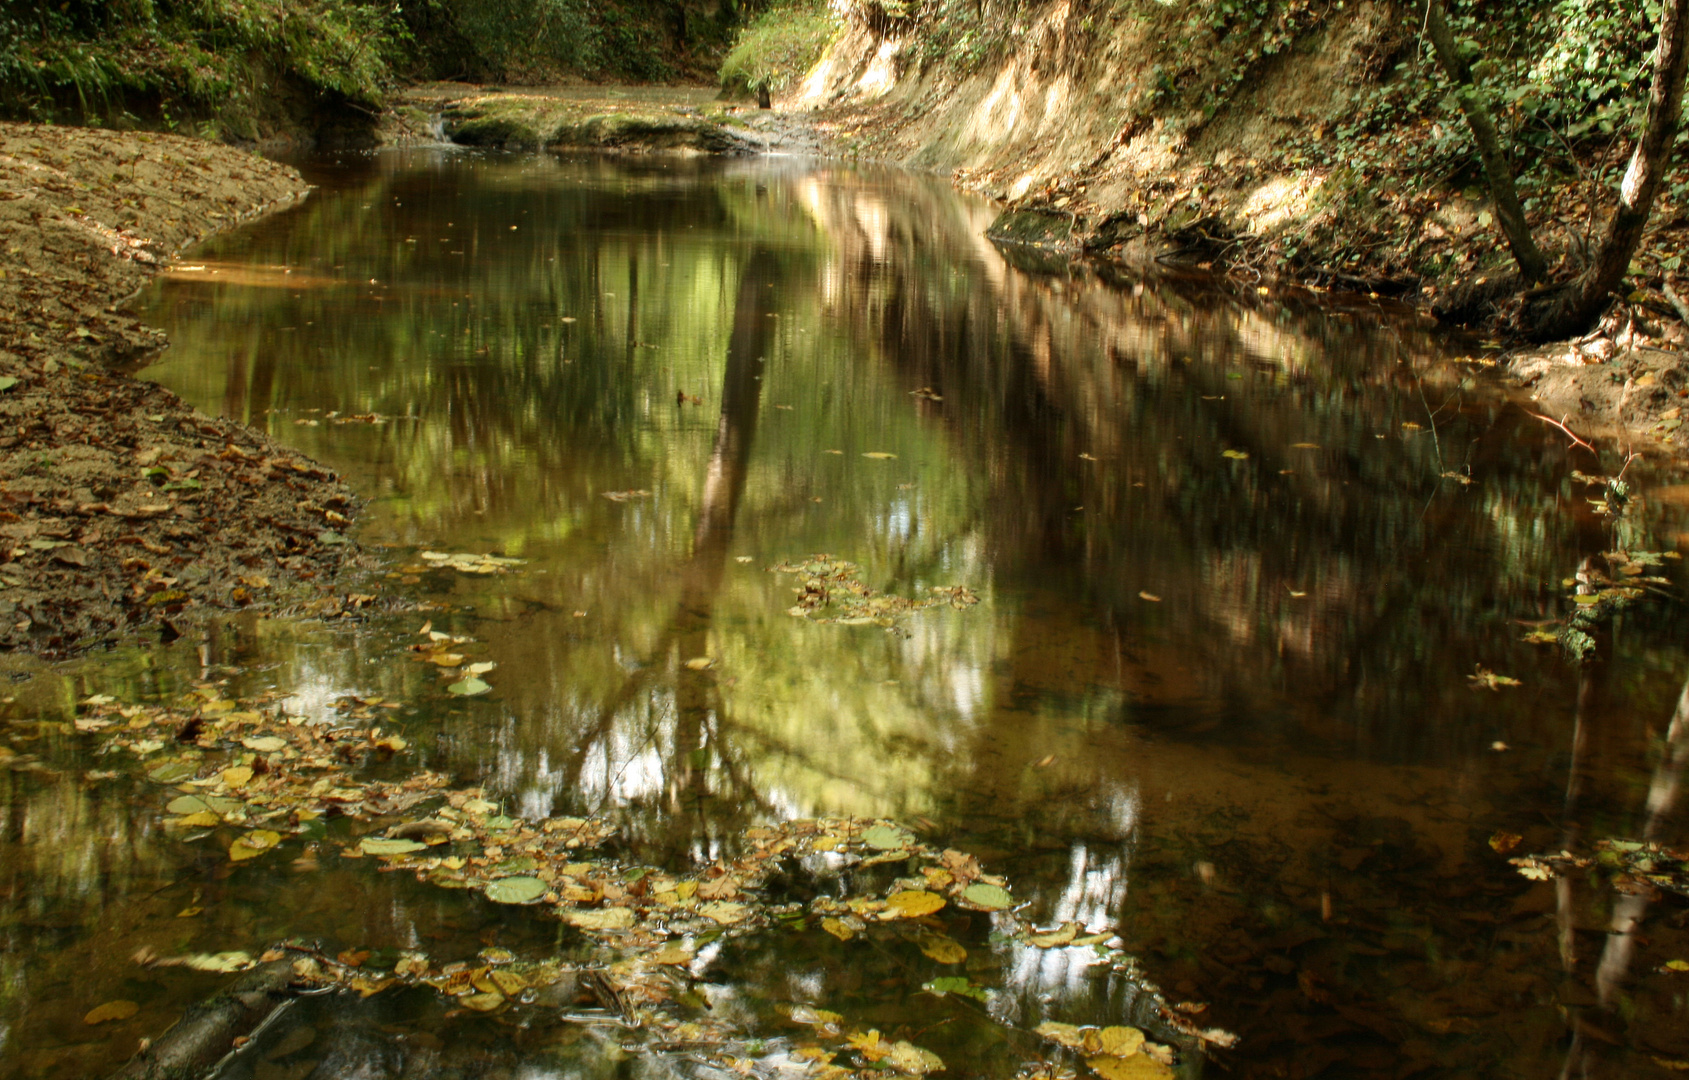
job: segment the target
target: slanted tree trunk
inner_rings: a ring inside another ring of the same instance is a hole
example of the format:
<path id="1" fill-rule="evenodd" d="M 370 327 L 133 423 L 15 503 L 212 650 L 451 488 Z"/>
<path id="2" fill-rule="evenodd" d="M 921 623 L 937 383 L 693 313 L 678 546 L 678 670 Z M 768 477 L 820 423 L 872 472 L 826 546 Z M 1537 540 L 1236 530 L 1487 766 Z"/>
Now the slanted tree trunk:
<path id="1" fill-rule="evenodd" d="M 1567 288 L 1547 295 L 1525 309 L 1523 319 L 1527 335 L 1542 342 L 1587 332 L 1599 319 L 1614 291 L 1620 286 L 1651 213 L 1653 200 L 1672 156 L 1681 117 L 1689 34 L 1689 0 L 1663 0 L 1658 42 L 1654 56 L 1654 75 L 1643 128 L 1620 187 L 1619 202 L 1593 264 Z"/>
<path id="2" fill-rule="evenodd" d="M 1512 168 L 1469 66 L 1461 55 L 1448 25 L 1442 0 L 1427 0 L 1426 30 L 1440 65 L 1453 85 L 1455 97 L 1476 143 L 1500 223 L 1514 257 L 1526 279 L 1532 283 L 1541 281 L 1547 274 L 1547 260 L 1534 241 L 1516 191 Z"/>

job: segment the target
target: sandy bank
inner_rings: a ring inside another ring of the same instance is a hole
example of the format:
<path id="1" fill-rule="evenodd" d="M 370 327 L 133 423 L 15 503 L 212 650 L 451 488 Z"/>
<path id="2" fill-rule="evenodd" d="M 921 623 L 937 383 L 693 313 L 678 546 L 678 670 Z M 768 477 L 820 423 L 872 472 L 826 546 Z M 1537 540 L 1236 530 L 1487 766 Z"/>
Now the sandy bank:
<path id="1" fill-rule="evenodd" d="M 173 637 L 181 616 L 198 610 L 268 605 L 299 581 L 326 581 L 353 549 L 339 533 L 353 513 L 353 494 L 333 475 L 245 426 L 199 414 L 168 391 L 115 372 L 111 365 L 136 362 L 164 343 L 162 335 L 121 310 L 156 268 L 196 241 L 293 201 L 308 190 L 297 172 L 243 151 L 172 135 L 0 123 L 0 242 L 7 254 L 0 272 L 0 647 L 62 654 L 147 627 Z"/>

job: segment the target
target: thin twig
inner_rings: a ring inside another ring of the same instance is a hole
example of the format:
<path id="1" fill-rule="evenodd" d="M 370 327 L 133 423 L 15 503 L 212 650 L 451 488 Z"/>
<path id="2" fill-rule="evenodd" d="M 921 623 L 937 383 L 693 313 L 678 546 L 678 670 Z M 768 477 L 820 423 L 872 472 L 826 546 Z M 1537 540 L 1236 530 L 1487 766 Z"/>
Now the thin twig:
<path id="1" fill-rule="evenodd" d="M 1592 446 L 1577 436 L 1561 421 L 1556 421 L 1547 416 L 1533 413 L 1528 410 L 1524 410 L 1527 415 L 1547 423 L 1558 428 L 1569 437 L 1574 445 L 1580 446 L 1598 456 L 1598 451 Z"/>

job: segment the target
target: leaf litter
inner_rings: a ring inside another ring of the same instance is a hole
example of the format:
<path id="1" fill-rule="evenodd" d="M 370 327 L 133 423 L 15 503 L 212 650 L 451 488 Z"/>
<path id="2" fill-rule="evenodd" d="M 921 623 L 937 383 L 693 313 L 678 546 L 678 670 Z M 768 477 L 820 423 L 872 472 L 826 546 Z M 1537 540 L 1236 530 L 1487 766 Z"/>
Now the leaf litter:
<path id="1" fill-rule="evenodd" d="M 730 1068 L 738 1035 L 727 1020 L 700 1011 L 684 971 L 708 942 L 780 927 L 809 928 L 839 941 L 900 939 L 935 965 L 965 964 L 969 948 L 944 931 L 971 911 L 992 922 L 992 938 L 1034 949 L 1078 949 L 1136 980 L 1142 976 L 1108 931 L 1091 932 L 1075 921 L 1042 930 L 1020 913 L 1006 879 L 986 873 L 975 856 L 922 843 L 913 831 L 893 821 L 832 818 L 801 819 L 746 829 L 741 853 L 682 873 L 597 856 L 616 831 L 603 820 L 564 816 L 531 821 L 510 815 L 482 787 L 456 787 L 443 775 L 423 770 L 398 781 L 361 779 L 354 770 L 407 751 L 407 741 L 372 722 L 389 702 L 346 696 L 326 723 L 286 714 L 276 699 L 232 700 L 207 687 L 190 696 L 190 708 L 122 704 L 104 695 L 86 699 L 75 727 L 106 740 L 100 754 L 137 753 L 153 782 L 165 786 L 166 825 L 188 842 L 223 836 L 231 863 L 258 860 L 302 837 L 434 887 L 480 892 L 490 903 L 529 906 L 572 927 L 595 949 L 589 972 L 607 1008 L 663 1045 L 683 1044 Z M 488 949 L 473 962 L 438 963 L 420 952 L 404 953 L 388 971 L 292 948 L 254 956 L 242 951 L 162 957 L 146 951 L 136 958 L 147 965 L 229 973 L 292 954 L 294 982 L 371 994 L 399 986 L 429 986 L 471 1012 L 498 1013 L 543 1001 L 545 989 L 582 970 L 552 959 L 526 960 Z M 814 1075 L 840 1080 L 851 1073 L 840 1061 L 863 1061 L 879 1072 L 918 1077 L 945 1067 L 931 1051 L 815 1009 L 820 1044 L 804 1049 Z M 1100 1076 L 1170 1077 L 1157 1046 L 1111 1029 L 1068 1046 Z M 857 891 L 792 904 L 773 895 L 778 879 L 818 858 L 862 875 Z M 1231 1040 L 1225 1033 L 1202 1032 L 1164 1003 L 1157 1008 L 1168 1038 L 1188 1047 Z M 936 976 L 922 986 L 930 993 L 986 1002 L 996 991 L 957 974 Z M 431 646 L 465 644 L 425 628 Z M 353 840 L 336 840 L 349 825 Z"/>
<path id="2" fill-rule="evenodd" d="M 926 597 L 909 598 L 880 593 L 862 581 L 859 565 L 818 553 L 802 563 L 783 562 L 770 568 L 770 572 L 797 575 L 801 581 L 796 589 L 797 603 L 787 610 L 787 614 L 815 622 L 845 625 L 876 625 L 889 628 L 899 619 L 919 611 L 946 605 L 960 610 L 979 603 L 978 597 L 966 586 L 931 586 Z"/>

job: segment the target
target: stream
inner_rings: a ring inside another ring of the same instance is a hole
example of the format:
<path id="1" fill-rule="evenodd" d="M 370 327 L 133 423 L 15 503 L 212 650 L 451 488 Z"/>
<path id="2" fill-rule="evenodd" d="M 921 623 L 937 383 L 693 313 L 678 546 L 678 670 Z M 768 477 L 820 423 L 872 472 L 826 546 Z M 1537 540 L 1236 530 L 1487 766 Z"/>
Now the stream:
<path id="1" fill-rule="evenodd" d="M 1180 1048 L 1178 1077 L 1646 1077 L 1689 1068 L 1689 955 L 1683 898 L 1618 889 L 1599 871 L 1532 881 L 1507 859 L 1619 838 L 1689 844 L 1681 796 L 1689 717 L 1672 724 L 1689 675 L 1689 621 L 1675 549 L 1689 545 L 1689 478 L 1639 457 L 1626 468 L 1633 499 L 1615 516 L 1574 472 L 1612 472 L 1500 388 L 1473 351 L 1369 300 L 1221 291 L 1202 279 L 1022 264 L 981 237 L 996 210 L 934 177 L 798 159 L 606 158 L 411 150 L 308 160 L 309 200 L 195 251 L 140 302 L 173 344 L 145 373 L 204 411 L 245 421 L 340 473 L 366 501 L 351 532 L 365 550 L 354 618 L 230 616 L 170 644 L 131 645 L 57 665 L 9 660 L 0 795 L 0 1076 L 105 1076 L 230 975 L 136 964 L 133 955 L 260 951 L 282 939 L 458 961 L 490 947 L 532 957 L 580 950 L 578 935 L 547 915 L 377 870 L 322 838 L 230 863 L 227 834 L 186 839 L 163 825 L 168 792 L 114 765 L 71 723 L 89 695 L 168 703 L 209 685 L 312 716 L 355 694 L 409 743 L 407 761 L 495 792 L 509 815 L 605 815 L 627 859 L 681 870 L 733 851 L 746 828 L 804 817 L 887 818 L 1004 876 L 1031 922 L 1117 934 L 1114 963 L 1089 946 L 1037 947 L 954 909 L 937 917 L 969 958 L 942 964 L 906 935 L 844 941 L 801 921 L 718 941 L 692 970 L 713 1015 L 739 1018 L 746 1074 L 798 1076 L 802 1005 L 928 1048 L 958 1077 L 1071 1076 L 1087 1067 L 1031 1032 L 1041 1023 L 1138 1024 L 1146 984 L 1237 1045 Z M 221 1077 L 731 1076 L 560 1008 L 480 1016 L 417 989 L 301 1000 Z M 1647 572 L 1670 579 L 1597 628 L 1586 664 L 1524 635 L 1567 616 L 1576 576 L 1615 551 L 1668 553 Z M 850 562 L 874 595 L 943 603 L 856 608 L 831 623 L 806 610 L 798 568 L 819 555 Z M 423 625 L 458 637 L 490 690 L 475 696 L 413 649 Z M 437 557 L 455 552 L 520 560 L 497 573 L 466 572 Z M 922 988 L 961 974 L 986 991 L 972 998 Z M 90 1025 L 89 1010 L 122 998 L 135 1015 Z"/>

